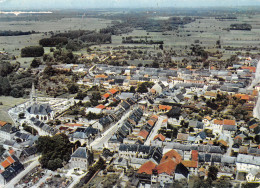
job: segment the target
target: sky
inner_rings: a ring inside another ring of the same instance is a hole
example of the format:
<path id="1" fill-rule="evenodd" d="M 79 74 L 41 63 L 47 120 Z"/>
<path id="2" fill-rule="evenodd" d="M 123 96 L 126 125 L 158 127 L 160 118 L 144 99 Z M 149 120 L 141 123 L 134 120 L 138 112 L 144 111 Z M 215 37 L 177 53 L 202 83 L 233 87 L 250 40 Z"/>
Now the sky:
<path id="1" fill-rule="evenodd" d="M 249 6 L 260 6 L 260 0 L 0 0 L 0 10 L 10 10 L 43 9 L 72 9 L 77 8 L 75 9 L 96 8 L 143 8 L 160 7 L 158 8 L 167 7 L 208 7 L 221 6 L 226 7 Z"/>

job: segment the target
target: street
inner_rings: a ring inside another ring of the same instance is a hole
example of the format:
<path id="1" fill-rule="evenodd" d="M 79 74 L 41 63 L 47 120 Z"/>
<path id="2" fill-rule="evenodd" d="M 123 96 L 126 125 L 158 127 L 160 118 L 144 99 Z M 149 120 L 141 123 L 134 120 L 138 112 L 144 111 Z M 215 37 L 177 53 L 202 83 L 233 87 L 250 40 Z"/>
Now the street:
<path id="1" fill-rule="evenodd" d="M 34 168 L 38 165 L 40 164 L 38 160 L 39 157 L 36 157 L 34 162 L 33 162 L 28 166 L 20 173 L 18 175 L 5 185 L 5 188 L 14 188 L 15 184 L 16 184 L 27 174 Z"/>
<path id="2" fill-rule="evenodd" d="M 160 117 L 159 115 L 158 120 L 153 128 L 144 144 L 145 145 L 150 145 L 150 143 L 157 134 L 159 129 L 161 128 L 162 123 L 165 118 L 164 119 L 161 115 Z"/>
<path id="3" fill-rule="evenodd" d="M 125 119 L 129 117 L 130 113 L 132 113 L 133 110 L 129 110 L 126 114 L 124 114 L 120 120 L 106 131 L 107 132 L 103 133 L 103 136 L 99 138 L 98 138 L 89 145 L 94 149 L 100 149 L 102 150 L 104 146 L 102 145 L 105 145 L 105 147 L 108 141 L 111 137 L 117 130 L 120 124 L 124 122 Z"/>

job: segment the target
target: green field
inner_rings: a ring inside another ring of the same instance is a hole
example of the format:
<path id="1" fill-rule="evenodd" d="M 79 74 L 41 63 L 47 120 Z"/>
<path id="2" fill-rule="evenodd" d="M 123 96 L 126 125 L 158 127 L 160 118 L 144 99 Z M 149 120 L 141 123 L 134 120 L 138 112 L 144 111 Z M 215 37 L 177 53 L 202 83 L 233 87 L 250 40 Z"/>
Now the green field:
<path id="1" fill-rule="evenodd" d="M 4 103 L 2 104 L 4 105 L 0 105 L 0 121 L 3 121 L 12 122 L 12 120 L 9 116 L 8 114 L 8 110 L 16 105 L 22 104 L 23 103 L 27 101 L 28 99 L 19 98 L 15 98 L 7 96 L 0 96 L 0 102 Z"/>
<path id="2" fill-rule="evenodd" d="M 30 35 L 18 36 L 0 36 L 0 50 L 5 50 L 5 51 L 14 55 L 18 57 L 20 56 L 20 49 L 27 46 L 33 46 L 39 44 L 39 40 L 46 37 L 50 37 L 50 34 L 47 32 L 53 31 L 54 33 L 58 31 L 62 32 L 72 30 L 98 30 L 107 27 L 107 25 L 110 25 L 111 21 L 102 19 L 94 18 L 63 18 L 65 19 L 56 20 L 54 19 L 50 21 L 12 21 L 10 22 L 0 21 L 0 30 L 23 31 L 31 31 L 33 30 L 40 33 Z"/>

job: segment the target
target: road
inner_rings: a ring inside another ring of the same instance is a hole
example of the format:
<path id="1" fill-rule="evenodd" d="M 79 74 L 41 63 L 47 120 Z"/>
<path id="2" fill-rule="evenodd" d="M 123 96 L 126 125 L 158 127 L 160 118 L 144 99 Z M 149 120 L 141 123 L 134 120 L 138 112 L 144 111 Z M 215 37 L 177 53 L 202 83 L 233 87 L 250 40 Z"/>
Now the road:
<path id="1" fill-rule="evenodd" d="M 229 149 L 228 147 L 227 151 L 225 155 L 227 156 L 231 156 L 232 149 L 233 143 L 234 145 L 234 141 L 231 136 L 232 135 L 227 135 L 229 138 Z"/>
<path id="2" fill-rule="evenodd" d="M 40 164 L 38 160 L 39 156 L 37 157 L 36 157 L 34 162 L 32 162 L 29 166 L 28 165 L 25 169 L 9 182 L 5 185 L 5 188 L 14 188 L 15 183 L 16 184 L 27 174 L 34 168 L 38 165 Z"/>
<path id="3" fill-rule="evenodd" d="M 260 119 L 260 92 L 259 92 L 257 101 L 253 110 L 253 116 L 259 119 Z"/>
<path id="4" fill-rule="evenodd" d="M 82 177 L 83 178 L 87 173 L 87 172 L 79 176 L 73 175 L 72 178 L 73 176 L 73 181 L 69 186 L 68 188 L 72 188 L 77 184 L 78 184 Z"/>
<path id="5" fill-rule="evenodd" d="M 102 150 L 105 144 L 106 147 L 108 141 L 115 132 L 116 132 L 120 125 L 121 124 L 127 119 L 125 118 L 128 118 L 130 114 L 133 110 L 129 110 L 126 114 L 124 114 L 120 120 L 115 124 L 108 129 L 104 134 L 103 132 L 103 136 L 98 138 L 89 145 L 94 149 L 98 149 L 96 150 L 100 149 Z"/>
<path id="6" fill-rule="evenodd" d="M 147 139 L 144 144 L 145 145 L 150 145 L 150 143 L 153 139 L 158 133 L 158 131 L 161 127 L 162 123 L 165 118 L 161 116 L 159 116 L 157 121 L 155 125 L 149 135 Z"/>

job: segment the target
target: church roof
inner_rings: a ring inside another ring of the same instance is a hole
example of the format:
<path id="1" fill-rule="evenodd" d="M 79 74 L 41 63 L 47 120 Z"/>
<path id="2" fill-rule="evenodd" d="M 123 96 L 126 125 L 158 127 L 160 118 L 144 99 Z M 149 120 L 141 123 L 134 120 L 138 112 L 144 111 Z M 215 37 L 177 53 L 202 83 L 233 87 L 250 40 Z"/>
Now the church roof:
<path id="1" fill-rule="evenodd" d="M 49 104 L 35 104 L 31 105 L 28 109 L 27 107 L 27 111 L 31 114 L 42 115 L 47 115 L 52 112 L 52 110 Z"/>

